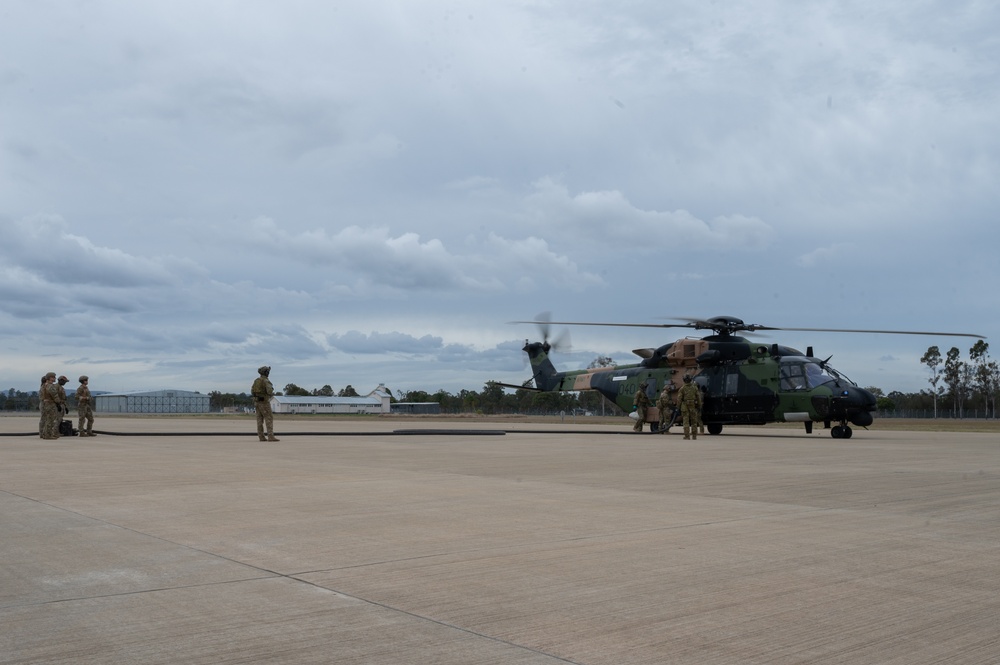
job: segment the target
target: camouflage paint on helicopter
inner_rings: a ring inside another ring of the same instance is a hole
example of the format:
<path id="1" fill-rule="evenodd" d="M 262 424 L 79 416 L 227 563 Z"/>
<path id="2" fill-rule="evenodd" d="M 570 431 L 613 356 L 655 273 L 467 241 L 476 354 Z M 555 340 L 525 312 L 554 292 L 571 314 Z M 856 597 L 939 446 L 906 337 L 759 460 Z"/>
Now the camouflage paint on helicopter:
<path id="1" fill-rule="evenodd" d="M 713 330 L 716 334 L 699 339 L 685 338 L 654 349 L 635 349 L 635 353 L 644 359 L 638 364 L 563 372 L 558 372 L 549 358 L 548 321 L 540 321 L 546 325 L 543 342 L 527 342 L 523 349 L 529 357 L 536 391 L 573 391 L 596 390 L 627 412 L 631 409 L 635 392 L 645 381 L 650 402 L 654 405 L 656 396 L 670 384 L 678 389 L 685 375 L 691 375 L 704 394 L 703 421 L 710 434 L 720 434 L 724 425 L 760 425 L 772 422 L 802 422 L 808 434 L 814 422 L 823 422 L 834 438 L 850 438 L 853 433 L 850 424 L 865 428 L 873 423 L 876 400 L 874 396 L 828 365 L 828 361 L 813 357 L 811 347 L 805 354 L 793 348 L 776 344 L 762 345 L 732 334 L 739 331 L 770 330 L 819 330 L 779 328 L 745 324 L 735 317 L 716 317 L 706 320 L 692 320 L 685 324 L 617 324 L 562 322 L 561 325 L 600 325 L 646 327 L 683 327 Z M 979 336 L 959 333 L 917 333 L 905 331 L 832 330 L 836 332 L 853 332 Z M 657 430 L 660 418 L 655 406 L 648 409 L 646 420 Z"/>

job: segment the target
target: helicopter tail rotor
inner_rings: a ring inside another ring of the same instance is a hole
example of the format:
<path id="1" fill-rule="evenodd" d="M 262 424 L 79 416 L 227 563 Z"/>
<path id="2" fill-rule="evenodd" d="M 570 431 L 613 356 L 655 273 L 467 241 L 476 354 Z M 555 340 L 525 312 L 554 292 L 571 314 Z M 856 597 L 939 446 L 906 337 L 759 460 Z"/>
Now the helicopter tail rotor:
<path id="1" fill-rule="evenodd" d="M 569 351 L 571 347 L 570 337 L 568 328 L 564 328 L 554 337 L 552 337 L 552 319 L 551 312 L 546 311 L 539 314 L 535 317 L 535 322 L 542 336 L 543 344 L 549 349 L 557 351 Z"/>

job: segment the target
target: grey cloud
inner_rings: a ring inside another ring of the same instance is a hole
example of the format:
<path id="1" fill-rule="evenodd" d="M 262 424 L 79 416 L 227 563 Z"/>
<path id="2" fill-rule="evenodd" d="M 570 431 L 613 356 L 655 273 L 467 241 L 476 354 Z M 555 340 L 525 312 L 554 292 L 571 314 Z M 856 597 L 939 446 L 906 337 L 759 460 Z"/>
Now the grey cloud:
<path id="1" fill-rule="evenodd" d="M 681 1 L 486 3 L 466 12 L 443 0 L 409 3 L 266 3 L 125 3 L 94 0 L 84 3 L 7 3 L 0 27 L 4 120 L 0 127 L 0 219 L 0 366 L 33 390 L 42 371 L 71 357 L 83 373 L 90 361 L 115 388 L 158 385 L 246 390 L 259 364 L 274 364 L 277 377 L 313 387 L 348 377 L 354 386 L 478 388 L 486 378 L 524 379 L 522 341 L 495 343 L 522 335 L 497 326 L 547 308 L 571 319 L 623 321 L 726 314 L 778 325 L 994 330 L 991 284 L 997 283 L 995 210 L 1000 169 L 1000 70 L 995 39 L 1000 9 L 988 3 L 932 4 L 889 2 L 876 11 L 826 3 L 743 5 Z M 838 367 L 864 381 L 864 354 L 897 357 L 923 387 L 922 369 L 900 339 L 840 346 Z M 574 344 L 606 353 L 670 340 L 620 330 L 595 342 L 574 334 Z M 595 355 L 582 351 L 559 355 L 561 369 L 588 363 Z M 658 298 L 662 281 L 672 294 L 669 303 Z"/>
<path id="2" fill-rule="evenodd" d="M 171 280 L 169 272 L 155 262 L 130 255 L 120 250 L 96 246 L 85 238 L 71 233 L 68 225 L 59 217 L 37 216 L 14 221 L 0 220 L 0 233 L 4 234 L 6 240 L 0 247 L 0 254 L 8 263 L 17 265 L 45 282 L 57 285 L 95 285 L 117 287 L 127 287 L 170 284 Z"/>
<path id="3" fill-rule="evenodd" d="M 344 353 L 351 354 L 381 354 L 418 355 L 434 353 L 441 350 L 443 346 L 442 338 L 429 335 L 419 337 L 397 332 L 384 333 L 374 332 L 367 334 L 352 330 L 342 334 L 335 333 L 327 335 L 327 340 L 330 346 Z"/>
<path id="4" fill-rule="evenodd" d="M 771 243 L 773 231 L 769 225 L 755 217 L 738 214 L 717 217 L 706 222 L 683 210 L 669 212 L 638 209 L 620 191 L 599 191 L 570 194 L 567 187 L 550 178 L 542 178 L 534 184 L 535 190 L 528 200 L 528 204 L 536 208 L 535 217 L 549 219 L 562 232 L 568 234 L 573 231 L 572 237 L 580 235 L 601 243 L 602 248 L 609 246 L 624 247 L 665 248 L 682 244 L 691 249 L 759 249 L 767 247 Z"/>
<path id="5" fill-rule="evenodd" d="M 482 244 L 472 241 L 460 245 L 461 254 L 452 251 L 438 238 L 422 241 L 417 233 L 405 233 L 393 238 L 385 227 L 365 229 L 352 225 L 332 234 L 322 229 L 294 234 L 284 233 L 273 220 L 259 219 L 254 222 L 251 240 L 257 248 L 280 254 L 283 258 L 337 271 L 343 280 L 374 288 L 381 286 L 401 290 L 455 290 L 490 291 L 523 286 L 523 277 L 530 276 L 546 284 L 552 281 L 574 288 L 602 283 L 598 276 L 581 270 L 573 261 L 550 250 L 546 241 L 532 237 L 521 240 L 507 240 L 491 232 Z"/>

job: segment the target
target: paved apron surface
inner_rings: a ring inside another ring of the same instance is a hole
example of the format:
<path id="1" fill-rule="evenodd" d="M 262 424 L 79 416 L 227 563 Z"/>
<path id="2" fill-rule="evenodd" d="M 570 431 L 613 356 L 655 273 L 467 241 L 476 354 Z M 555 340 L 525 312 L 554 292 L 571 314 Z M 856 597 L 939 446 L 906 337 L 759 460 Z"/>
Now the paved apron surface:
<path id="1" fill-rule="evenodd" d="M 506 425 L 423 421 L 278 421 L 279 444 L 257 442 L 252 420 L 99 418 L 96 429 L 131 434 L 45 441 L 31 436 L 0 436 L 0 663 L 142 663 L 587 664 L 947 664 L 1000 662 L 1000 443 L 995 435 L 857 431 L 850 441 L 794 429 L 728 428 L 723 435 L 684 442 L 680 436 L 627 435 L 631 420 L 618 427 Z M 38 419 L 2 417 L 0 433 L 32 432 Z M 495 435 L 441 433 L 440 429 L 491 430 Z M 439 431 L 393 435 L 401 428 Z"/>

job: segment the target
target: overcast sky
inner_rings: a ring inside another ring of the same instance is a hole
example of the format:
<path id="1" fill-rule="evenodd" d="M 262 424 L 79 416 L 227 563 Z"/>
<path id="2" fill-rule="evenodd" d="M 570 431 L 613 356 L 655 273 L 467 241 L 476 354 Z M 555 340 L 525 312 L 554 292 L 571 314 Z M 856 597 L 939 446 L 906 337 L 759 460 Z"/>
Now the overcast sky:
<path id="1" fill-rule="evenodd" d="M 172 0 L 2 0 L 0 21 L 0 388 L 36 389 L 43 373 L 89 374 L 93 391 L 159 389 L 247 392 L 260 364 L 271 365 L 274 385 L 393 390 L 480 390 L 489 379 L 519 383 L 530 376 L 520 349 L 536 328 L 507 323 L 549 311 L 562 320 L 667 324 L 671 318 L 728 315 L 771 326 L 971 332 L 1000 340 L 1000 4 L 977 1 L 822 2 L 342 0 Z M 781 332 L 758 338 L 814 351 L 863 386 L 910 392 L 930 387 L 920 358 L 930 345 L 967 351 L 974 341 L 964 338 Z M 581 369 L 599 355 L 634 363 L 633 348 L 656 346 L 684 335 L 669 330 L 574 328 L 571 351 L 553 356 L 560 369 Z"/>

